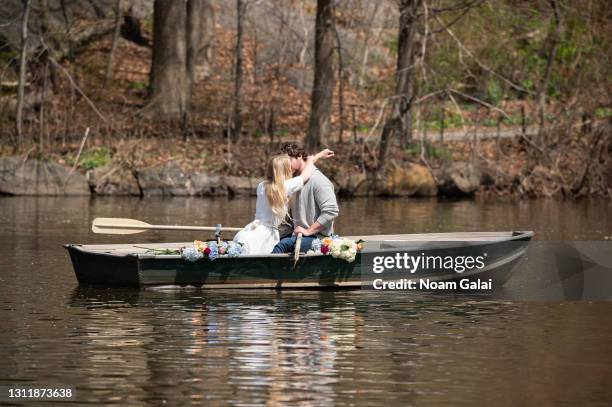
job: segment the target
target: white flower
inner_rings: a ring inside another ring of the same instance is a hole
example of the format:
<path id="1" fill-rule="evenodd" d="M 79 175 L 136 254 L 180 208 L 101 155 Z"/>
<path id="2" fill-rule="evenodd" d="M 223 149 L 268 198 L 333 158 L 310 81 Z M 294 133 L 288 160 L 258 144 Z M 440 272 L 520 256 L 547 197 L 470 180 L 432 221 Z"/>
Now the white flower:
<path id="1" fill-rule="evenodd" d="M 333 257 L 342 259 L 348 262 L 352 262 L 355 260 L 357 249 L 357 243 L 351 240 L 335 237 L 332 242 L 330 246 L 330 253 Z"/>

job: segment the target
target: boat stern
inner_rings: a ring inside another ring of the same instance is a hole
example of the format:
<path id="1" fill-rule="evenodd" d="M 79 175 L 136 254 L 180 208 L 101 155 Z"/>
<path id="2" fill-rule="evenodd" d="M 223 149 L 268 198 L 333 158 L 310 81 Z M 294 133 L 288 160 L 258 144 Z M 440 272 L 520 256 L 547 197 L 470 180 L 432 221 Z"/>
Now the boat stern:
<path id="1" fill-rule="evenodd" d="M 75 274 L 79 284 L 104 285 L 119 285 L 124 286 L 129 285 L 136 286 L 140 285 L 138 269 L 138 260 L 137 256 L 128 254 L 120 255 L 111 253 L 99 252 L 93 252 L 84 250 L 83 245 L 77 244 L 67 244 L 63 247 L 67 249 L 70 256 Z"/>

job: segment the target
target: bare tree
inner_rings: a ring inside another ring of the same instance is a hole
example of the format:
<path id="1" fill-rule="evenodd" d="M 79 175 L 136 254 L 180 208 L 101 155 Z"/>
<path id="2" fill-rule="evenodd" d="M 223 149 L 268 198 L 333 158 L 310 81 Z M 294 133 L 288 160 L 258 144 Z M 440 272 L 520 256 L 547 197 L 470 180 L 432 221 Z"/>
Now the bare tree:
<path id="1" fill-rule="evenodd" d="M 383 31 L 381 27 L 374 28 L 373 25 L 379 12 L 380 6 L 384 3 L 378 1 L 374 3 L 374 10 L 371 12 L 371 16 L 366 26 L 363 41 L 363 54 L 357 83 L 359 88 L 363 87 L 365 78 L 369 55 L 370 47 L 370 39 L 373 35 L 376 41 Z"/>
<path id="2" fill-rule="evenodd" d="M 19 147 L 23 143 L 22 124 L 23 118 L 24 92 L 26 77 L 27 47 L 28 39 L 28 21 L 31 3 L 31 0 L 25 0 L 24 5 L 24 10 L 22 20 L 21 45 L 18 90 L 18 95 L 16 119 L 17 143 Z"/>
<path id="3" fill-rule="evenodd" d="M 172 118 L 183 118 L 187 113 L 188 100 L 191 91 L 188 87 L 186 72 L 186 51 L 187 47 L 185 31 L 187 16 L 186 2 L 180 1 L 155 0 L 154 8 L 153 53 L 150 77 L 149 106 L 154 114 Z"/>
<path id="4" fill-rule="evenodd" d="M 378 161 L 379 165 L 379 172 L 384 172 L 390 145 L 393 139 L 405 134 L 407 140 L 411 140 L 412 120 L 412 114 L 411 110 L 414 97 L 414 86 L 415 72 L 414 55 L 416 44 L 416 29 L 418 13 L 422 0 L 400 0 L 400 21 L 398 41 L 398 55 L 396 69 L 396 82 L 394 100 L 389 118 L 385 123 L 381 137 Z"/>
<path id="5" fill-rule="evenodd" d="M 194 83 L 196 76 L 196 66 L 203 66 L 208 71 L 212 56 L 212 46 L 214 34 L 215 15 L 211 0 L 188 1 L 188 24 L 187 31 L 189 36 L 187 52 L 187 61 L 188 77 L 191 83 Z"/>
<path id="6" fill-rule="evenodd" d="M 338 92 L 339 114 L 338 142 L 341 143 L 343 142 L 343 134 L 345 126 L 344 117 L 344 81 L 343 75 L 344 67 L 342 55 L 342 46 L 340 36 L 336 27 L 334 30 L 337 44 L 338 66 L 338 75 L 339 87 Z"/>
<path id="7" fill-rule="evenodd" d="M 537 97 L 538 103 L 538 111 L 539 125 L 538 136 L 540 143 L 545 124 L 545 110 L 547 90 L 550 79 L 552 68 L 561 36 L 561 20 L 559 6 L 557 0 L 550 0 L 550 5 L 554 15 L 551 17 L 550 30 L 547 43 L 550 45 L 547 54 L 547 60 L 544 75 L 540 84 Z"/>
<path id="8" fill-rule="evenodd" d="M 331 109 L 334 84 L 333 59 L 334 47 L 334 0 L 318 0 L 315 27 L 315 64 L 314 83 L 311 98 L 311 112 L 309 121 L 309 125 L 306 143 L 307 148 L 313 150 L 319 148 L 322 139 L 329 135 Z"/>
<path id="9" fill-rule="evenodd" d="M 157 117 L 164 118 L 180 118 L 185 124 L 190 110 L 192 89 L 194 78 L 194 65 L 199 61 L 199 52 L 203 39 L 202 33 L 204 29 L 202 22 L 202 13 L 207 7 L 207 0 L 168 1 L 164 0 L 156 0 L 154 4 L 154 28 L 153 51 L 147 108 Z"/>
<path id="10" fill-rule="evenodd" d="M 244 17 L 246 13 L 246 9 L 247 3 L 243 0 L 237 0 L 236 4 L 237 10 L 237 35 L 235 53 L 234 86 L 233 132 L 233 139 L 239 141 L 242 129 L 242 82 L 243 70 L 242 71 L 243 56 Z"/>
<path id="11" fill-rule="evenodd" d="M 123 11 L 122 7 L 123 0 L 117 0 L 116 7 L 116 15 L 115 26 L 111 45 L 111 49 L 108 58 L 105 79 L 105 83 L 112 79 L 113 75 L 113 67 L 114 57 L 118 43 L 121 31 L 121 27 L 123 18 Z"/>

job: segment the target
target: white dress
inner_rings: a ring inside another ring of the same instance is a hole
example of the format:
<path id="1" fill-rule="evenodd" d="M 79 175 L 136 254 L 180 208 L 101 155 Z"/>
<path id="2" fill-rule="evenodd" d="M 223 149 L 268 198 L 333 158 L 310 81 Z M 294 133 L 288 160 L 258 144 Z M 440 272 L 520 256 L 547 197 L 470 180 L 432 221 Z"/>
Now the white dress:
<path id="1" fill-rule="evenodd" d="M 274 247 L 279 241 L 279 235 L 278 226 L 274 220 L 274 214 L 271 208 L 265 193 L 265 183 L 261 182 L 257 187 L 256 195 L 257 193 L 255 220 L 247 225 L 240 231 L 235 236 L 233 240 L 244 244 L 244 254 L 267 254 L 271 253 Z M 302 176 L 297 176 L 284 182 L 285 191 L 288 199 L 294 193 L 302 189 L 304 185 Z"/>

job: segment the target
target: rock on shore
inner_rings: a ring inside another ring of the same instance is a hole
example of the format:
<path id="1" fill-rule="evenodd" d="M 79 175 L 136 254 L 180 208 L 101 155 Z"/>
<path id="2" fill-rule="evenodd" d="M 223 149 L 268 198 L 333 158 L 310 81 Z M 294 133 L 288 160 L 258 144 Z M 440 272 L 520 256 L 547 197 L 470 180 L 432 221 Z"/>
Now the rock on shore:
<path id="1" fill-rule="evenodd" d="M 140 196 L 140 189 L 136 179 L 133 173 L 130 169 L 119 166 L 106 165 L 86 172 L 86 177 L 93 193 L 97 195 L 139 196 Z"/>
<path id="2" fill-rule="evenodd" d="M 13 195 L 90 195 L 90 189 L 87 181 L 83 175 L 76 170 L 72 172 L 70 168 L 56 163 L 18 157 L 0 157 L 0 194 Z"/>
<path id="3" fill-rule="evenodd" d="M 445 196 L 469 196 L 474 194 L 478 189 L 482 182 L 483 176 L 478 166 L 467 162 L 454 162 L 440 169 L 437 175 L 438 182 L 439 194 Z"/>
<path id="4" fill-rule="evenodd" d="M 381 192 L 385 195 L 394 196 L 407 196 L 428 197 L 437 195 L 438 189 L 435 179 L 430 171 L 427 167 L 417 164 L 407 163 L 402 166 L 397 165 L 393 165 L 387 175 Z"/>
<path id="5" fill-rule="evenodd" d="M 256 187 L 260 180 L 256 178 L 195 172 L 186 174 L 177 163 L 171 162 L 163 165 L 139 169 L 133 169 L 117 164 L 111 164 L 91 170 L 84 176 L 79 172 L 58 164 L 33 159 L 24 161 L 18 157 L 0 157 L 0 194 L 21 195 L 89 195 L 91 190 L 94 195 L 155 196 L 245 196 L 254 195 Z M 484 176 L 478 167 L 470 163 L 456 162 L 433 173 L 428 167 L 413 163 L 390 163 L 384 176 L 377 179 L 373 173 L 353 172 L 341 172 L 333 181 L 340 196 L 391 196 L 402 197 L 463 196 L 472 195 L 483 183 Z"/>
<path id="6" fill-rule="evenodd" d="M 339 193 L 350 196 L 364 196 L 415 197 L 425 197 L 436 196 L 438 191 L 435 179 L 430 170 L 426 167 L 418 164 L 410 163 L 403 163 L 402 165 L 395 163 L 391 163 L 383 176 L 377 179 L 374 173 L 343 174 L 337 181 L 339 185 Z"/>
<path id="7" fill-rule="evenodd" d="M 253 195 L 257 184 L 259 180 L 249 177 L 226 176 L 214 174 L 198 173 L 186 173 L 175 163 L 171 163 L 165 165 L 145 168 L 136 170 L 131 170 L 117 166 L 106 166 L 94 169 L 88 172 L 88 179 L 93 192 L 98 195 L 114 195 L 155 196 L 222 196 Z"/>

